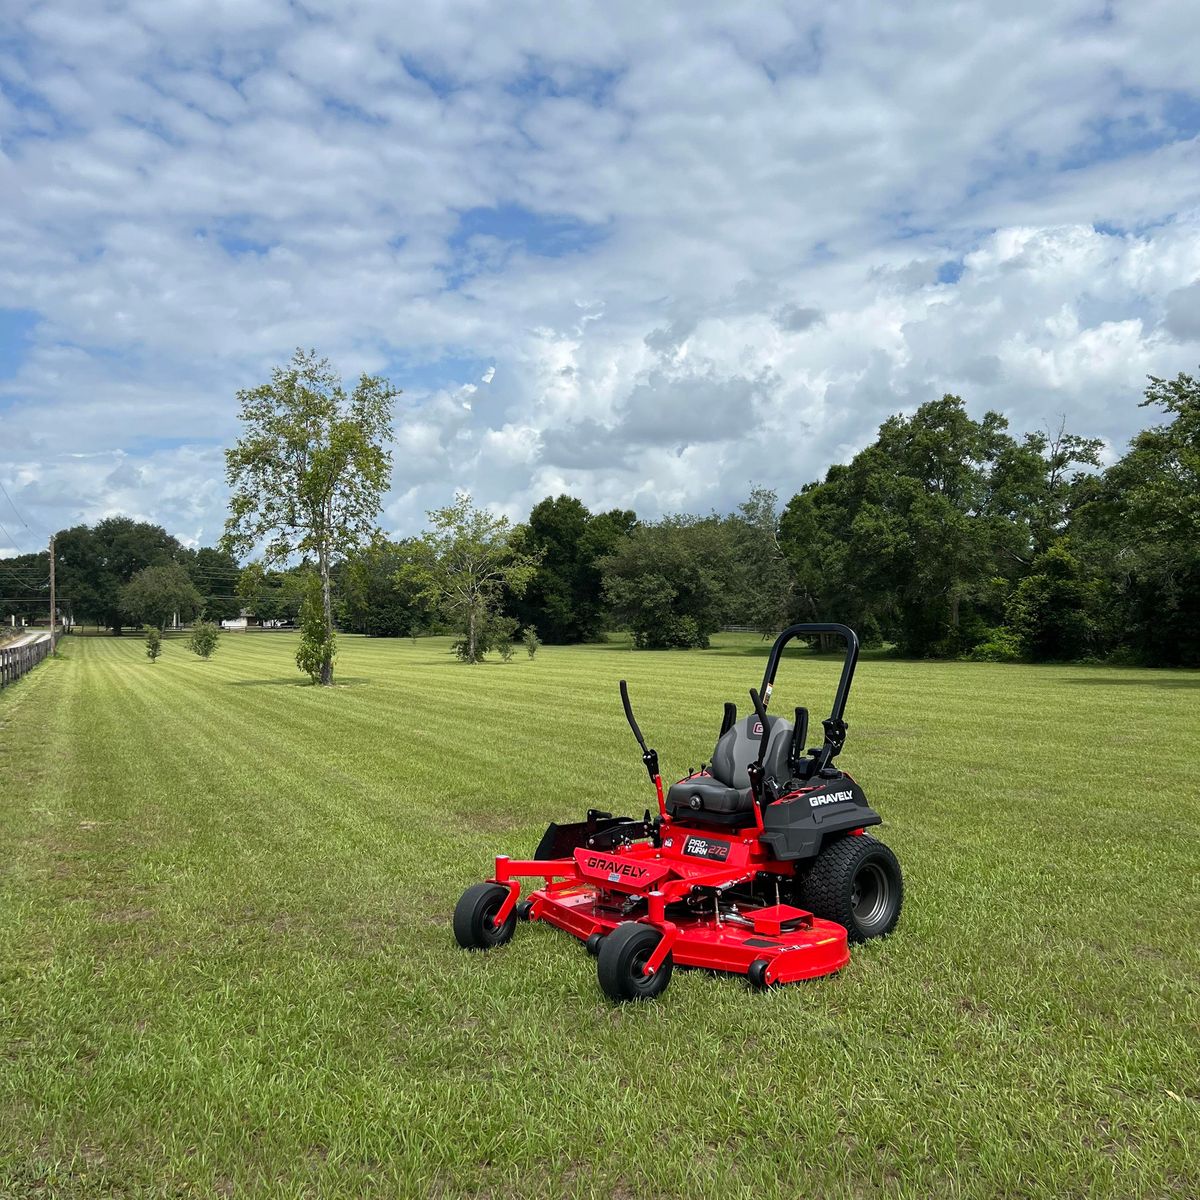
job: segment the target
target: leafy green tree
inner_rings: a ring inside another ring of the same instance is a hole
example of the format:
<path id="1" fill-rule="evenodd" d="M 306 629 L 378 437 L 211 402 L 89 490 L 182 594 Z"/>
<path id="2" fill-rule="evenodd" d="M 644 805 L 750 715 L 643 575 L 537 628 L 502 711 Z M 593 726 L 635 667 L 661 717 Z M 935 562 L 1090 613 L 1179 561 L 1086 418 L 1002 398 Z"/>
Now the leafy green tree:
<path id="1" fill-rule="evenodd" d="M 405 568 L 420 561 L 422 552 L 420 543 L 414 539 L 395 541 L 377 539 L 368 546 L 348 557 L 342 565 L 338 586 L 343 598 L 343 615 L 345 627 L 352 631 L 375 637 L 411 636 L 428 628 L 433 618 L 431 606 L 422 595 L 420 586 L 405 574 Z"/>
<path id="2" fill-rule="evenodd" d="M 146 646 L 146 654 L 152 663 L 160 656 L 162 648 L 161 632 L 157 626 L 147 623 L 143 628 L 144 638 Z"/>
<path id="3" fill-rule="evenodd" d="M 189 636 L 187 643 L 188 649 L 205 660 L 209 659 L 216 650 L 218 645 L 220 633 L 219 627 L 213 622 L 202 620 L 195 623 Z"/>
<path id="4" fill-rule="evenodd" d="M 739 576 L 730 524 L 718 517 L 670 516 L 657 523 L 637 525 L 602 562 L 605 594 L 616 618 L 630 628 L 637 648 L 707 648 L 711 635 L 729 618 Z"/>
<path id="5" fill-rule="evenodd" d="M 80 525 L 59 533 L 56 538 L 57 591 L 71 600 L 75 617 L 78 621 L 104 625 L 119 635 L 129 619 L 122 607 L 121 589 L 146 567 L 163 565 L 176 561 L 181 551 L 180 543 L 159 526 L 121 516 L 104 518 L 91 527 Z"/>
<path id="6" fill-rule="evenodd" d="M 531 626 L 527 626 L 521 632 L 521 639 L 526 649 L 529 658 L 533 659 L 541 646 L 542 642 L 535 627 Z"/>
<path id="7" fill-rule="evenodd" d="M 298 668 L 307 674 L 315 685 L 332 679 L 332 667 L 336 654 L 336 637 L 326 621 L 320 580 L 315 576 L 310 576 L 300 612 L 300 642 L 295 658 Z"/>
<path id="8" fill-rule="evenodd" d="M 735 562 L 739 578 L 736 588 L 736 601 L 731 610 L 731 619 L 738 624 L 751 625 L 765 636 L 778 632 L 787 622 L 793 599 L 793 582 L 788 561 L 781 549 L 779 541 L 779 520 L 776 491 L 756 486 L 729 519 Z"/>
<path id="9" fill-rule="evenodd" d="M 334 563 L 371 538 L 389 480 L 392 400 L 400 393 L 381 378 L 363 375 L 349 396 L 326 359 L 317 359 L 315 351 L 297 350 L 288 366 L 274 369 L 270 383 L 238 392 L 243 434 L 237 445 L 226 452 L 227 480 L 233 491 L 221 549 L 231 553 L 246 552 L 262 542 L 264 562 L 271 566 L 305 554 L 315 557 L 321 587 L 323 620 L 327 642 L 333 639 L 331 576 Z M 322 658 L 321 684 L 332 685 L 332 656 Z"/>
<path id="10" fill-rule="evenodd" d="M 1029 565 L 1034 556 L 1042 554 L 1064 533 L 1075 509 L 1094 494 L 1103 440 L 1081 437 L 1066 431 L 1065 420 L 1053 435 L 1041 432 L 1025 434 L 1020 442 L 1005 438 L 999 445 L 986 484 L 980 515 L 1006 524 L 1010 535 L 1002 551 L 1018 564 L 1018 572 Z"/>
<path id="11" fill-rule="evenodd" d="M 203 608 L 207 617 L 216 621 L 233 620 L 241 615 L 242 604 L 237 592 L 240 569 L 236 559 L 226 551 L 210 547 L 202 547 L 196 551 L 182 550 L 179 559 L 203 598 Z"/>
<path id="12" fill-rule="evenodd" d="M 509 519 L 476 507 L 468 494 L 462 493 L 451 506 L 427 513 L 432 527 L 424 533 L 413 562 L 401 568 L 397 576 L 400 585 L 412 583 L 429 603 L 439 606 L 462 636 L 462 660 L 473 664 L 480 660 L 489 642 L 495 644 L 496 620 L 506 596 L 523 594 L 537 566 L 537 556 L 520 549 Z"/>
<path id="13" fill-rule="evenodd" d="M 1060 431 L 1055 436 L 1027 435 L 1020 443 L 1008 434 L 1006 419 L 992 411 L 973 421 L 960 398 L 948 395 L 920 406 L 911 416 L 895 416 L 882 423 L 877 440 L 847 464 L 831 467 L 822 483 L 808 485 L 790 501 L 780 521 L 780 544 L 796 581 L 795 614 L 806 619 L 840 619 L 858 627 L 867 641 L 890 639 L 906 654 L 952 656 L 989 637 L 1004 618 L 1007 597 L 1040 553 L 1059 536 L 1095 481 L 1082 468 L 1097 462 L 1098 443 Z"/>
<path id="14" fill-rule="evenodd" d="M 1106 627 L 1109 641 L 1124 646 L 1128 656 L 1151 665 L 1200 666 L 1200 381 L 1182 372 L 1173 381 L 1151 376 L 1142 406 L 1158 406 L 1172 416 L 1170 422 L 1145 429 L 1134 438 L 1126 454 L 1106 471 L 1093 496 L 1076 511 L 1071 523 L 1071 539 L 1096 574 L 1104 578 L 1107 596 Z"/>
<path id="15" fill-rule="evenodd" d="M 203 599 L 183 567 L 176 563 L 143 568 L 121 589 L 119 595 L 120 611 L 131 624 L 140 625 L 153 624 L 161 630 L 175 617 L 186 623 L 202 611 Z"/>
<path id="16" fill-rule="evenodd" d="M 516 636 L 518 627 L 515 619 L 501 614 L 493 618 L 490 623 L 490 645 L 495 647 L 499 651 L 502 661 L 506 663 L 511 661 L 515 653 L 515 647 L 514 640 Z"/>
<path id="17" fill-rule="evenodd" d="M 251 619 L 261 624 L 278 623 L 295 623 L 298 619 L 310 580 L 314 574 L 311 564 L 303 563 L 283 571 L 266 570 L 260 562 L 251 562 L 240 571 L 236 591 L 240 604 L 250 615 Z"/>
<path id="18" fill-rule="evenodd" d="M 49 599 L 49 563 L 48 550 L 0 559 L 0 620 L 7 624 L 13 618 L 22 621 L 40 620 L 47 616 Z M 59 588 L 59 595 L 65 595 Z"/>
<path id="19" fill-rule="evenodd" d="M 538 566 L 524 594 L 510 602 L 510 611 L 522 625 L 535 624 L 548 642 L 560 644 L 596 640 L 603 625 L 603 594 L 599 560 L 614 548 L 618 539 L 636 524 L 636 515 L 624 509 L 593 515 L 581 501 L 571 496 L 548 497 L 535 505 L 519 535 L 521 548 L 539 558 Z"/>
<path id="20" fill-rule="evenodd" d="M 1098 650 L 1099 625 L 1096 614 L 1101 601 L 1100 584 L 1088 574 L 1066 545 L 1060 541 L 1035 559 L 1031 573 L 1020 581 L 1008 602 L 1005 627 L 1015 640 L 1022 657 L 1043 661 L 1070 660 L 1090 655 Z"/>

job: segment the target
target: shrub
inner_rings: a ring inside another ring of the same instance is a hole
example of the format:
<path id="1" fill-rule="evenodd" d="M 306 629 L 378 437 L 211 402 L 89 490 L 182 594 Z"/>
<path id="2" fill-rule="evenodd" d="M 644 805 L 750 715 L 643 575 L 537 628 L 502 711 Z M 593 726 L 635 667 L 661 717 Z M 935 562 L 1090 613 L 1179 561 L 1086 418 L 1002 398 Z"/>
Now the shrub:
<path id="1" fill-rule="evenodd" d="M 308 583 L 300 612 L 300 643 L 295 659 L 298 668 L 307 674 L 313 683 L 321 683 L 324 676 L 330 675 L 336 652 L 336 639 L 334 633 L 326 631 L 320 582 L 314 575 Z"/>
<path id="2" fill-rule="evenodd" d="M 160 630 L 156 626 L 148 624 L 143 627 L 146 646 L 146 654 L 152 663 L 160 656 L 162 648 L 162 642 Z"/>
<path id="3" fill-rule="evenodd" d="M 534 626 L 530 625 L 523 630 L 521 634 L 521 639 L 527 651 L 529 658 L 534 658 L 542 643 Z"/>
<path id="4" fill-rule="evenodd" d="M 462 662 L 482 661 L 490 650 L 497 650 L 505 662 L 510 661 L 514 654 L 513 639 L 516 634 L 518 624 L 515 619 L 497 614 L 489 614 L 477 630 L 476 635 L 474 661 L 471 656 L 469 638 L 465 636 L 455 641 L 452 646 L 452 651 Z"/>
<path id="5" fill-rule="evenodd" d="M 216 650 L 219 639 L 219 629 L 214 623 L 202 620 L 195 623 L 187 643 L 188 649 L 205 660 L 209 659 Z"/>
<path id="6" fill-rule="evenodd" d="M 1006 627 L 999 627 L 986 639 L 977 644 L 966 657 L 971 661 L 984 662 L 1017 662 L 1023 658 L 1020 638 L 1011 630 Z"/>

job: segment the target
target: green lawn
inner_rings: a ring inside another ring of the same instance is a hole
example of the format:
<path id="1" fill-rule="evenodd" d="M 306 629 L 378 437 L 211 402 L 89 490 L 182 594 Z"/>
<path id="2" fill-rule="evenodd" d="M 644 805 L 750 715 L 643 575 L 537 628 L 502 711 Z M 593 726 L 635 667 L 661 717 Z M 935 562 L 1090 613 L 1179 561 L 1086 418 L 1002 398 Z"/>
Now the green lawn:
<path id="1" fill-rule="evenodd" d="M 0 698 L 0 1197 L 38 1196 L 959 1197 L 1198 1196 L 1200 1191 L 1200 673 L 864 661 L 850 705 L 846 765 L 863 783 L 905 868 L 909 896 L 897 935 L 859 950 L 840 976 L 756 995 L 740 979 L 679 970 L 660 1003 L 617 1009 L 603 999 L 583 947 L 548 927 L 520 926 L 512 945 L 483 956 L 457 950 L 448 919 L 462 887 L 487 876 L 494 852 L 529 853 L 549 819 L 574 819 L 591 805 L 639 814 L 653 800 L 615 688 L 627 676 L 642 726 L 673 774 L 708 756 L 725 701 L 759 683 L 764 645 L 732 636 L 713 652 L 658 654 L 585 646 L 471 668 L 454 663 L 444 642 L 342 640 L 336 690 L 299 686 L 291 635 L 228 635 L 207 664 L 172 639 L 151 666 L 138 639 L 66 639 L 62 652 Z M 837 664 L 799 656 L 783 664 L 775 706 L 827 706 Z"/>

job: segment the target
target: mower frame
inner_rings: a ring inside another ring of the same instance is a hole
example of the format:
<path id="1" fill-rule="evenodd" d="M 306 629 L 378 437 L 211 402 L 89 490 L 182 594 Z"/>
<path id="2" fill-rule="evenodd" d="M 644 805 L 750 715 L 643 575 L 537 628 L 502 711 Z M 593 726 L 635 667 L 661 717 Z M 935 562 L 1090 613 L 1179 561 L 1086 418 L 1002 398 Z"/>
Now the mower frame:
<path id="1" fill-rule="evenodd" d="M 494 897 L 485 928 L 489 941 L 461 932 L 456 910 L 456 935 L 463 946 L 486 946 L 510 938 L 517 918 L 548 923 L 575 937 L 600 956 L 600 982 L 614 999 L 638 998 L 665 987 L 672 963 L 746 975 L 759 988 L 827 975 L 843 968 L 850 960 L 847 927 L 780 898 L 781 888 L 791 898 L 816 855 L 831 841 L 864 836 L 866 826 L 880 823 L 851 776 L 832 766 L 846 739 L 845 709 L 859 654 L 859 639 L 849 627 L 834 623 L 799 623 L 784 629 L 771 646 L 760 690 L 749 690 L 761 731 L 757 760 L 749 765 L 751 804 L 734 823 L 713 824 L 713 817 L 668 812 L 657 752 L 647 744 L 633 712 L 626 681 L 619 682 L 623 707 L 656 793 L 658 815 L 637 820 L 591 810 L 585 823 L 549 827 L 533 860 L 497 855 L 491 881 Z M 784 649 L 794 638 L 832 633 L 845 643 L 845 655 L 830 715 L 822 721 L 824 743 L 808 751 L 801 775 L 784 786 L 763 776 L 763 760 L 772 731 L 766 713 Z M 605 981 L 605 945 L 617 929 L 632 923 L 653 929 L 658 941 L 635 959 L 623 993 Z M 763 815 L 775 805 L 804 832 L 796 837 L 765 828 Z M 522 880 L 543 882 L 521 903 Z M 732 726 L 731 705 L 727 704 L 722 735 Z"/>

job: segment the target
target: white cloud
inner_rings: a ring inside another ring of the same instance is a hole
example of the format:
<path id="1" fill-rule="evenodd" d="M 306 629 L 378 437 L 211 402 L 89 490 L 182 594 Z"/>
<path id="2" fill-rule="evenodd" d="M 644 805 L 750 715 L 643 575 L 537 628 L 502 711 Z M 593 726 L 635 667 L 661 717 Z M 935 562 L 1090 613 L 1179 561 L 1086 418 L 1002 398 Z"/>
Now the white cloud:
<path id="1" fill-rule="evenodd" d="M 1190 51 L 1193 10 L 1181 1 L 1098 12 L 1090 3 L 829 7 L 817 22 L 788 3 L 734 7 L 713 2 L 578 10 L 572 22 L 529 0 L 501 11 L 455 2 L 325 4 L 298 9 L 279 0 L 141 0 L 110 8 L 70 0 L 51 6 L 17 4 L 17 36 L 0 55 L 0 306 L 38 314 L 27 351 L 0 356 L 0 476 L 44 528 L 124 509 L 211 542 L 224 518 L 220 447 L 236 437 L 236 389 L 261 381 L 297 345 L 318 346 L 346 372 L 387 371 L 404 390 L 387 522 L 408 532 L 459 486 L 515 515 L 552 490 L 647 512 L 732 505 L 755 480 L 789 492 L 869 440 L 885 415 L 951 389 L 1029 429 L 1058 417 L 1119 447 L 1148 415 L 1135 407 L 1145 376 L 1195 367 L 1200 256 L 1196 179 L 1200 105 Z M 459 233 L 458 213 L 492 208 L 509 215 Z"/>

